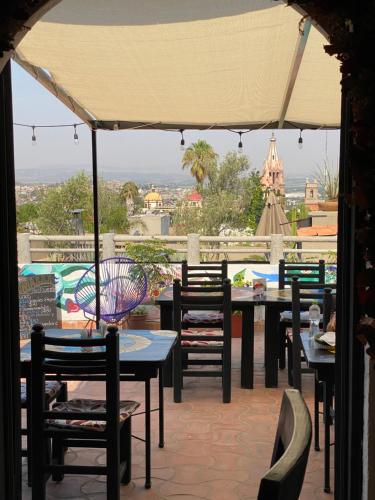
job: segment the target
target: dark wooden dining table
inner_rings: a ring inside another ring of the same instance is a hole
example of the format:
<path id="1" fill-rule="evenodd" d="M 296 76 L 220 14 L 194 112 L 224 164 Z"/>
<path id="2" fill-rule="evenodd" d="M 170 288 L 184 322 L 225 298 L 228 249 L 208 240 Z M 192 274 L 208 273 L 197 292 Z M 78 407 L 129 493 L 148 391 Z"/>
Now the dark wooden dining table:
<path id="1" fill-rule="evenodd" d="M 242 332 L 241 355 L 241 387 L 253 389 L 254 340 L 254 307 L 260 303 L 259 298 L 252 288 L 248 287 L 232 287 L 232 295 L 231 299 L 232 307 L 232 311 L 239 310 L 242 314 Z M 160 306 L 160 327 L 163 329 L 173 329 L 173 291 L 172 287 L 168 287 L 156 298 L 155 302 Z M 171 367 L 165 368 L 165 385 L 172 386 L 172 380 L 171 375 L 172 371 Z"/>
<path id="2" fill-rule="evenodd" d="M 171 356 L 176 340 L 176 332 L 169 330 L 119 330 L 120 368 L 120 381 L 143 381 L 145 385 L 145 440 L 141 439 L 145 442 L 145 488 L 151 488 L 151 411 L 151 392 L 150 383 L 151 379 L 159 377 L 159 447 L 164 447 L 164 418 L 163 369 L 167 361 Z M 21 349 L 21 377 L 26 379 L 27 387 L 30 388 L 31 356 L 31 342 L 27 342 Z M 80 336 L 81 329 L 47 329 L 46 334 L 52 336 L 76 338 Z M 69 380 L 74 380 L 74 376 L 69 376 Z M 93 337 L 100 335 L 94 332 Z M 94 381 L 91 377 L 86 380 Z"/>
<path id="3" fill-rule="evenodd" d="M 314 370 L 317 380 L 323 383 L 323 410 L 324 432 L 324 491 L 329 493 L 331 491 L 330 484 L 330 428 L 332 424 L 332 418 L 331 411 L 333 407 L 334 382 L 335 372 L 335 355 L 327 350 L 320 348 L 314 340 L 310 337 L 308 332 L 302 330 L 301 335 L 301 341 L 303 350 L 307 364 L 310 368 Z"/>
<path id="4" fill-rule="evenodd" d="M 256 293 L 249 287 L 232 287 L 232 310 L 240 310 L 242 314 L 241 372 L 241 387 L 248 388 L 253 388 L 254 342 L 254 306 L 265 305 L 264 344 L 265 380 L 265 387 L 277 387 L 278 383 L 279 331 L 278 326 L 281 310 L 291 309 L 292 300 L 291 289 L 280 290 L 276 289 L 269 289 L 262 294 Z M 166 329 L 173 329 L 173 287 L 167 287 L 155 301 L 160 307 L 160 327 Z M 166 368 L 165 373 L 166 385 L 173 385 L 170 377 L 171 367 Z"/>

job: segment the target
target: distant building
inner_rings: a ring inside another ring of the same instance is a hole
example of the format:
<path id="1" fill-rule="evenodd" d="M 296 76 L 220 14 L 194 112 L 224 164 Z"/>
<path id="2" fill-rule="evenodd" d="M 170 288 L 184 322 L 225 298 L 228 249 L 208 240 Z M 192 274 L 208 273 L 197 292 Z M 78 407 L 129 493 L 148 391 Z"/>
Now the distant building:
<path id="1" fill-rule="evenodd" d="M 265 191 L 266 190 L 273 190 L 276 195 L 285 195 L 285 184 L 283 166 L 283 162 L 279 159 L 276 147 L 276 139 L 273 132 L 271 137 L 268 155 L 264 162 L 263 167 L 261 178 L 261 183 Z"/>
<path id="2" fill-rule="evenodd" d="M 187 195 L 185 200 L 187 206 L 197 208 L 201 208 L 202 206 L 202 197 L 198 192 L 194 191 Z"/>
<path id="3" fill-rule="evenodd" d="M 163 200 L 162 197 L 159 192 L 158 193 L 154 187 L 152 187 L 151 191 L 150 191 L 145 195 L 144 200 L 144 208 L 150 210 L 158 209 L 162 208 L 163 204 Z"/>
<path id="4" fill-rule="evenodd" d="M 311 211 L 315 211 L 319 210 L 319 205 L 318 207 L 319 199 L 318 186 L 318 182 L 314 180 L 313 181 L 309 181 L 308 177 L 306 180 L 305 189 L 305 196 L 304 203 L 309 210 Z"/>
<path id="5" fill-rule="evenodd" d="M 169 214 L 142 214 L 129 217 L 129 219 L 132 223 L 132 227 L 129 234 L 136 235 L 152 236 L 165 235 L 169 235 L 169 231 L 171 219 Z"/>

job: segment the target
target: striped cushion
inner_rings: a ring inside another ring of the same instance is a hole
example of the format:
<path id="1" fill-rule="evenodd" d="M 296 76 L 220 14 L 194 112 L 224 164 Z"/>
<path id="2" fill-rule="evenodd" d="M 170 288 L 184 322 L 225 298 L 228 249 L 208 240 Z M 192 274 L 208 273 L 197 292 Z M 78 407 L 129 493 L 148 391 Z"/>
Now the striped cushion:
<path id="1" fill-rule="evenodd" d="M 98 412 L 106 413 L 106 401 L 101 400 L 81 399 L 75 399 L 65 402 L 58 402 L 53 405 L 53 411 L 62 412 L 73 412 L 77 413 Z M 82 420 L 74 419 L 70 420 L 62 419 L 50 419 L 46 422 L 55 427 L 72 429 L 89 428 L 89 430 L 104 431 L 106 427 L 106 421 L 88 420 Z M 120 423 L 121 423 L 128 419 L 139 406 L 139 402 L 126 400 L 124 401 L 120 401 L 119 418 Z"/>
<path id="2" fill-rule="evenodd" d="M 223 321 L 223 313 L 219 312 L 211 311 L 190 311 L 183 316 L 183 322 L 196 323 L 219 323 Z"/>
<path id="3" fill-rule="evenodd" d="M 189 340 L 189 336 L 201 336 L 205 337 L 210 336 L 223 336 L 223 330 L 216 330 L 212 329 L 208 330 L 196 329 L 186 329 L 181 331 L 181 345 L 187 347 L 191 346 L 192 347 L 202 347 L 219 346 L 223 346 L 223 342 L 215 340 L 211 341 L 205 339 L 203 340 Z"/>
<path id="4" fill-rule="evenodd" d="M 53 400 L 61 389 L 62 388 L 62 384 L 60 382 L 56 381 L 46 381 L 45 386 L 45 394 L 49 401 Z M 21 405 L 26 405 L 27 401 L 27 387 L 26 383 L 22 382 L 21 383 Z"/>

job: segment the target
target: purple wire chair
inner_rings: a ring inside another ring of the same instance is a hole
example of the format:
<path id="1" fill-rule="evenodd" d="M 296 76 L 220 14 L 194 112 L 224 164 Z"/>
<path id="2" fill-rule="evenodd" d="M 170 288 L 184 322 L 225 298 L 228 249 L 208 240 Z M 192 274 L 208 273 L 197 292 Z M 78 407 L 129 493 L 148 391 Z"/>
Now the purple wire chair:
<path id="1" fill-rule="evenodd" d="M 115 257 L 101 261 L 99 266 L 100 276 L 100 315 L 103 320 L 107 322 L 117 322 L 121 320 L 143 301 L 147 292 L 147 278 L 143 267 L 127 257 Z M 95 263 L 84 274 L 77 283 L 74 294 L 76 302 L 86 314 L 96 317 Z"/>

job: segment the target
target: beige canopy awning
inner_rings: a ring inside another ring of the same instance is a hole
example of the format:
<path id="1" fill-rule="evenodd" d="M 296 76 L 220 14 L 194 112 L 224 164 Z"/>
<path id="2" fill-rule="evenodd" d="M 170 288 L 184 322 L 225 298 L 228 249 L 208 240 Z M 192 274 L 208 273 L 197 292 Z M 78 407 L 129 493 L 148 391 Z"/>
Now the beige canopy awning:
<path id="1" fill-rule="evenodd" d="M 25 37 L 17 49 L 14 59 L 60 99 L 84 121 L 99 128 L 129 128 L 133 127 L 186 129 L 225 128 L 337 128 L 340 124 L 340 81 L 339 62 L 324 52 L 325 38 L 313 25 L 292 7 L 270 0 L 63 0 L 40 20 Z"/>
<path id="2" fill-rule="evenodd" d="M 256 236 L 269 236 L 272 234 L 282 234 L 286 236 L 291 236 L 291 229 L 290 224 L 280 203 L 274 192 L 270 191 L 267 197 L 266 201 L 256 232 Z"/>

